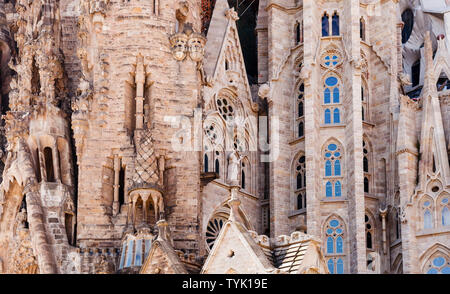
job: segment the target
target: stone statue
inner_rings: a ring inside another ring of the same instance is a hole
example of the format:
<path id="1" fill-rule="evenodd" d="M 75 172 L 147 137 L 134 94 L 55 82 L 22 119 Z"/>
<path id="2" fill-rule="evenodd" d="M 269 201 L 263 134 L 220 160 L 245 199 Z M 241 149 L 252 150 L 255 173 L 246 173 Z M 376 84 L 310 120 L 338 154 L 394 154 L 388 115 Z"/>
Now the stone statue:
<path id="1" fill-rule="evenodd" d="M 238 185 L 238 172 L 241 159 L 240 154 L 236 151 L 235 151 L 229 155 L 228 162 L 228 182 L 233 185 L 234 184 Z"/>

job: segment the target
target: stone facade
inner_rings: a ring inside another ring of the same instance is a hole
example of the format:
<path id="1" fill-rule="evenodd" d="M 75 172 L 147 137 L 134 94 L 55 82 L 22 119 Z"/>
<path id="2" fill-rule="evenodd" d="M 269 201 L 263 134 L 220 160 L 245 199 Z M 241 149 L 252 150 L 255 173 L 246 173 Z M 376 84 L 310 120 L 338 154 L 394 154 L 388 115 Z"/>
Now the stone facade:
<path id="1" fill-rule="evenodd" d="M 259 84 L 249 84 L 237 23 L 241 16 L 223 0 L 20 0 L 0 2 L 0 77 L 2 118 L 0 132 L 0 273 L 147 273 L 450 273 L 450 81 L 450 2 L 438 0 L 432 5 L 417 0 L 260 0 L 256 28 Z"/>

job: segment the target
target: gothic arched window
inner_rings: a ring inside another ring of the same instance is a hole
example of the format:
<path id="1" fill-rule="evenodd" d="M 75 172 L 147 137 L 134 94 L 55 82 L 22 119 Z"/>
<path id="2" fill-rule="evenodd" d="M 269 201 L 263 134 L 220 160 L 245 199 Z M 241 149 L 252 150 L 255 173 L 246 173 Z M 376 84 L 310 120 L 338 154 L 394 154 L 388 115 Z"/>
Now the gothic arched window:
<path id="1" fill-rule="evenodd" d="M 49 147 L 45 147 L 44 150 L 45 167 L 46 169 L 47 182 L 55 182 L 55 175 L 54 171 L 53 160 L 52 149 Z"/>
<path id="2" fill-rule="evenodd" d="M 335 197 L 341 197 L 342 194 L 342 190 L 340 181 L 336 181 L 335 184 Z"/>
<path id="3" fill-rule="evenodd" d="M 332 197 L 342 197 L 342 173 L 341 168 L 342 154 L 341 149 L 338 145 L 334 143 L 329 143 L 324 152 L 325 187 L 325 195 L 327 198 Z"/>
<path id="4" fill-rule="evenodd" d="M 339 82 L 338 78 L 334 76 L 327 77 L 325 80 L 323 96 L 324 112 L 324 124 L 337 124 L 341 123 L 341 116 L 340 109 L 338 106 L 341 102 L 340 97 Z M 325 64 L 330 63 L 338 63 L 338 61 L 326 61 Z"/>
<path id="5" fill-rule="evenodd" d="M 304 155 L 301 155 L 296 162 L 294 174 L 295 186 L 295 193 L 297 201 L 297 210 L 301 209 L 306 208 L 306 159 Z M 300 204 L 299 200 L 300 202 L 301 200 L 301 206 Z"/>
<path id="6" fill-rule="evenodd" d="M 364 192 L 369 194 L 370 190 L 370 181 L 372 174 L 371 176 L 370 169 L 370 152 L 369 147 L 370 147 L 366 141 L 366 139 L 363 139 L 362 146 L 363 144 L 363 162 L 364 182 Z"/>
<path id="7" fill-rule="evenodd" d="M 373 247 L 373 243 L 374 231 L 372 219 L 366 214 L 365 217 L 365 224 L 366 242 L 366 248 L 369 249 L 374 249 Z"/>
<path id="8" fill-rule="evenodd" d="M 303 209 L 303 196 L 300 192 L 300 194 L 298 194 L 297 199 L 297 208 L 298 210 Z"/>
<path id="9" fill-rule="evenodd" d="M 331 182 L 327 182 L 326 185 L 326 197 L 332 197 L 332 186 Z"/>
<path id="10" fill-rule="evenodd" d="M 444 226 L 450 226 L 450 215 L 449 202 L 449 198 L 447 197 L 445 197 L 441 199 L 440 204 L 441 222 L 441 225 Z"/>
<path id="11" fill-rule="evenodd" d="M 345 259 L 344 250 L 344 226 L 342 222 L 336 218 L 332 218 L 331 220 L 327 222 L 325 229 L 325 234 L 326 240 L 325 249 L 328 268 L 330 273 L 335 274 L 344 274 L 344 257 Z"/>
<path id="12" fill-rule="evenodd" d="M 433 212 L 432 214 L 433 206 L 431 200 L 427 200 L 423 202 L 423 228 L 425 229 L 429 229 L 433 228 Z"/>
<path id="13" fill-rule="evenodd" d="M 360 37 L 362 41 L 366 41 L 366 38 L 365 33 L 366 35 L 365 26 L 365 21 L 363 17 L 361 17 L 360 20 Z"/>
<path id="14" fill-rule="evenodd" d="M 297 22 L 295 26 L 296 42 L 296 44 L 299 44 L 301 41 L 301 25 Z"/>
<path id="15" fill-rule="evenodd" d="M 340 123 L 340 113 L 338 108 L 336 108 L 335 110 L 334 108 L 333 117 L 333 122 L 336 124 Z"/>
<path id="16" fill-rule="evenodd" d="M 368 116 L 368 99 L 367 92 L 363 86 L 361 88 L 361 92 L 362 110 L 362 119 L 363 121 L 367 121 L 369 117 Z"/>
<path id="17" fill-rule="evenodd" d="M 322 37 L 326 37 L 329 36 L 329 16 L 325 13 L 322 17 Z"/>
<path id="18" fill-rule="evenodd" d="M 334 36 L 338 36 L 340 35 L 339 20 L 339 15 L 335 12 L 332 17 L 332 35 Z"/>
<path id="19" fill-rule="evenodd" d="M 298 88 L 297 94 L 298 92 L 297 99 L 297 115 L 296 119 L 297 125 L 297 134 L 298 138 L 300 138 L 304 136 L 304 85 L 302 82 Z"/>
<path id="20" fill-rule="evenodd" d="M 218 173 L 219 175 L 220 171 L 220 162 L 218 158 L 216 158 L 215 161 L 215 173 Z"/>
<path id="21" fill-rule="evenodd" d="M 325 109 L 324 118 L 325 124 L 331 124 L 331 113 L 330 109 Z"/>
<path id="22" fill-rule="evenodd" d="M 208 166 L 209 162 L 208 163 L 209 159 L 207 154 L 205 154 L 204 157 L 204 171 L 206 174 L 209 170 Z"/>

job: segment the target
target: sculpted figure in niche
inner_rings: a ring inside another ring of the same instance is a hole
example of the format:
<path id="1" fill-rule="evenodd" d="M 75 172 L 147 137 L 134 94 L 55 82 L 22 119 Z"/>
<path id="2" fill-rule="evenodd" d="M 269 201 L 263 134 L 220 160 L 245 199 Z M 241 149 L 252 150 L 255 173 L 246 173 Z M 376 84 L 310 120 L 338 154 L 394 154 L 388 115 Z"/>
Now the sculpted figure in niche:
<path id="1" fill-rule="evenodd" d="M 238 179 L 239 167 L 241 159 L 240 154 L 236 151 L 235 151 L 229 155 L 228 162 L 228 182 L 233 185 L 233 184 L 238 185 Z"/>

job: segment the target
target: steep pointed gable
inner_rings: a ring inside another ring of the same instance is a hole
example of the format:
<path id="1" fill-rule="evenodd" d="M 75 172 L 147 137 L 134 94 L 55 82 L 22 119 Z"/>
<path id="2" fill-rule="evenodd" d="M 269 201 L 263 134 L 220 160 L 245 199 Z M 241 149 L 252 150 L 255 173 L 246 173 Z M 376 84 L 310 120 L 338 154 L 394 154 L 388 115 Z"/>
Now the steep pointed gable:
<path id="1" fill-rule="evenodd" d="M 189 274 L 180 260 L 177 254 L 170 244 L 166 240 L 158 239 L 153 242 L 150 251 L 140 271 L 140 274 Z"/>
<path id="2" fill-rule="evenodd" d="M 236 22 L 239 18 L 234 8 L 230 9 L 227 0 L 217 0 L 207 38 L 207 42 L 205 48 L 205 56 L 204 69 L 206 74 L 212 78 L 216 79 L 221 69 L 227 71 L 227 81 L 236 79 L 243 82 L 248 97 L 251 98 L 251 91 L 247 76 L 243 54 Z M 229 66 L 228 69 L 218 63 L 226 59 Z"/>
<path id="3" fill-rule="evenodd" d="M 422 159 L 419 167 L 420 181 L 421 185 L 425 184 L 427 174 L 434 173 L 440 174 L 441 178 L 449 184 L 450 179 L 450 175 L 447 151 L 441 110 L 436 85 L 436 81 L 443 70 L 448 76 L 450 69 L 448 62 L 450 58 L 443 39 L 439 40 L 439 45 L 435 60 L 433 62 L 430 35 L 428 32 L 425 39 L 425 53 L 426 71 L 422 102 L 422 123 L 420 139 L 420 150 Z"/>
<path id="4" fill-rule="evenodd" d="M 228 30 L 229 20 L 226 16 L 226 11 L 229 10 L 229 6 L 227 0 L 217 0 L 214 9 L 211 21 L 209 26 L 207 38 L 207 42 L 205 46 L 205 56 L 204 67 L 205 73 L 209 76 L 213 76 L 216 68 L 220 53 L 224 43 L 226 33 Z"/>
<path id="5" fill-rule="evenodd" d="M 224 274 L 230 271 L 241 274 L 270 273 L 276 270 L 268 260 L 260 246 L 256 244 L 251 235 L 243 225 L 236 221 L 227 221 L 220 233 L 202 269 L 201 273 L 208 274 Z"/>

